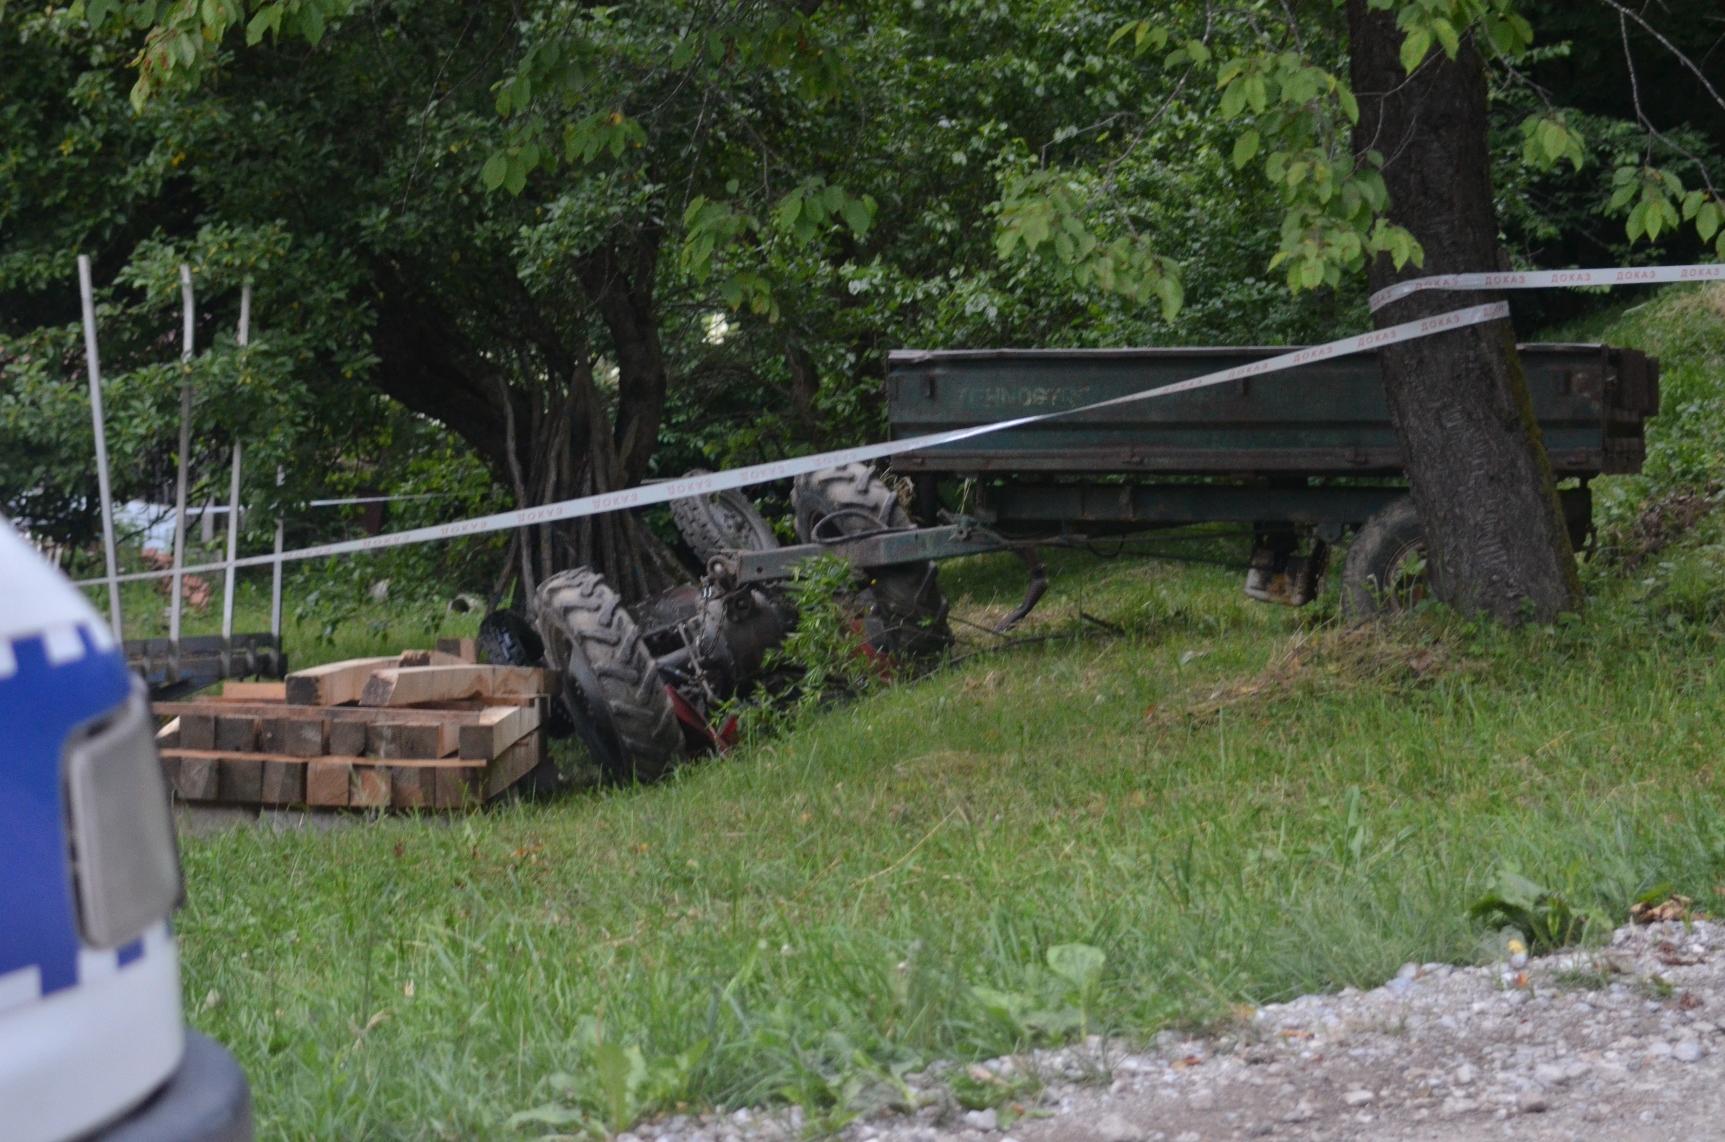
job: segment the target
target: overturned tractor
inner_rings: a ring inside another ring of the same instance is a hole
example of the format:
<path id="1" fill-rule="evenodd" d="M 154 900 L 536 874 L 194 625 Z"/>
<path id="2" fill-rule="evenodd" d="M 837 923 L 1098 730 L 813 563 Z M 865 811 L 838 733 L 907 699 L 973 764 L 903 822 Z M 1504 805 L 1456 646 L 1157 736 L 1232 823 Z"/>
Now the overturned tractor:
<path id="1" fill-rule="evenodd" d="M 915 533 L 900 501 L 867 465 L 855 464 L 804 475 L 795 481 L 791 495 L 799 546 L 780 547 L 771 527 L 741 492 L 727 491 L 672 503 L 672 515 L 683 538 L 706 569 L 698 584 L 683 584 L 630 608 L 600 573 L 586 566 L 557 573 L 538 585 L 531 621 L 512 611 L 493 612 L 480 626 L 479 651 L 487 661 L 521 665 L 542 663 L 562 673 L 562 700 L 552 724 L 577 735 L 608 779 L 658 780 L 685 757 L 723 749 L 735 734 L 734 722 L 721 714 L 731 699 L 746 698 L 795 680 L 774 677 L 768 657 L 798 622 L 795 610 L 779 586 L 804 559 L 830 551 L 849 557 L 856 568 L 854 601 L 860 639 L 866 652 L 905 660 L 936 656 L 952 642 L 935 566 L 887 543 L 889 537 Z"/>

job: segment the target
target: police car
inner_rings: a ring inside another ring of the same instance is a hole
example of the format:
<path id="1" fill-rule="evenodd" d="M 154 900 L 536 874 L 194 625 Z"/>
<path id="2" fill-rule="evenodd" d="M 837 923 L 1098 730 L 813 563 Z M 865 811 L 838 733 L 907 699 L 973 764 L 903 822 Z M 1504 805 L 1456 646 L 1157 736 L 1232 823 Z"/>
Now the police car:
<path id="1" fill-rule="evenodd" d="M 244 1075 L 220 1045 L 183 1028 L 177 954 L 169 923 L 182 891 L 176 842 L 146 697 L 107 628 L 81 595 L 0 518 L 0 854 L 0 1139 L 15 1142 L 93 1137 L 128 1142 L 200 1142 L 251 1138 L 250 1100 Z"/>

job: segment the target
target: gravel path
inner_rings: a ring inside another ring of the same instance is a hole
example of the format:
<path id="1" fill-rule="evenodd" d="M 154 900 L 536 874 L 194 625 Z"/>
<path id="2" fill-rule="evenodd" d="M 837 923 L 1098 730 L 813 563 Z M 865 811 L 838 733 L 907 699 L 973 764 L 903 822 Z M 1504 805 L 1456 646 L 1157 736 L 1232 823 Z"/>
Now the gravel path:
<path id="1" fill-rule="evenodd" d="M 1618 930 L 1608 948 L 1535 959 L 1517 979 L 1505 966 L 1459 969 L 1444 965 L 1407 965 L 1382 988 L 1303 998 L 1258 1009 L 1235 1030 L 1196 1039 L 1165 1032 L 1142 1054 L 1096 1042 L 966 1067 L 969 1088 L 1032 1079 L 1041 1089 L 999 1109 L 965 1110 L 950 1095 L 953 1067 L 938 1067 L 908 1080 L 921 1109 L 879 1114 L 844 1128 L 844 1142 L 1199 1142 L 1240 1138 L 1418 1140 L 1509 1138 L 1539 1142 L 1561 1139 L 1654 1139 L 1669 1142 L 1725 1137 L 1725 926 L 1666 922 Z M 801 1109 L 770 1112 L 739 1111 L 642 1125 L 624 1139 L 694 1142 L 795 1139 L 804 1136 Z"/>

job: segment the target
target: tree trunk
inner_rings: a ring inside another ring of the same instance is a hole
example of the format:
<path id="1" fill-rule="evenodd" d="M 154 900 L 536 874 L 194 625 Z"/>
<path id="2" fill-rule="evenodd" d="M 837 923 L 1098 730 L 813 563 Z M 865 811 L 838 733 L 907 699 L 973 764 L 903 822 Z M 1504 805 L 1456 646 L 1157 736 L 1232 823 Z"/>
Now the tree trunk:
<path id="1" fill-rule="evenodd" d="M 1581 584 L 1509 321 L 1500 321 L 1387 347 L 1380 354 L 1390 415 L 1401 442 L 1415 502 L 1425 530 L 1434 589 L 1438 597 L 1466 614 L 1486 613 L 1506 622 L 1547 621 L 1579 604 Z M 1408 277 L 1499 268 L 1488 151 L 1487 91 L 1482 59 L 1470 36 L 1454 62 L 1437 50 L 1409 77 L 1398 60 L 1402 37 L 1392 12 L 1368 11 L 1365 0 L 1348 0 L 1352 82 L 1362 112 L 1354 137 L 1356 151 L 1384 154 L 1390 219 L 1410 230 L 1425 248 L 1426 265 L 1397 272 L 1386 256 L 1376 259 L 1368 274 L 1373 291 Z M 1491 299 L 1433 291 L 1414 295 L 1378 311 L 1379 328 Z"/>
<path id="2" fill-rule="evenodd" d="M 517 507 L 531 507 L 620 489 L 638 482 L 656 439 L 664 395 L 664 368 L 655 327 L 640 328 L 642 297 L 620 290 L 610 298 L 611 315 L 632 337 L 618 352 L 630 365 L 621 378 L 623 408 L 634 431 L 620 441 L 586 357 L 549 343 L 553 336 L 539 330 L 538 356 L 508 371 L 496 354 L 481 354 L 432 298 L 412 290 L 405 276 L 391 274 L 378 298 L 374 343 L 380 362 L 374 374 L 377 387 L 407 407 L 443 422 L 470 443 L 501 484 L 512 490 Z M 669 549 L 628 512 L 524 528 L 506 556 L 513 565 L 500 590 L 517 577 L 528 592 L 551 573 L 580 565 L 596 567 L 629 602 L 656 594 L 686 576 Z M 629 400 L 630 381 L 645 376 L 644 393 Z M 531 384 L 508 383 L 521 375 L 536 376 Z"/>

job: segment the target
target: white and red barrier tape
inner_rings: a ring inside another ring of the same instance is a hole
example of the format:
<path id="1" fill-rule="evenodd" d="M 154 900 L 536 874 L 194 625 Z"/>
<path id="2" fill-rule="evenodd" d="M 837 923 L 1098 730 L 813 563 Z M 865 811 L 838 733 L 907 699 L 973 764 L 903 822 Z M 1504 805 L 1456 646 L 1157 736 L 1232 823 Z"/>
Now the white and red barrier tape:
<path id="1" fill-rule="evenodd" d="M 244 567 L 370 551 L 500 531 L 635 508 L 781 480 L 843 464 L 872 461 L 907 452 L 925 450 L 1036 423 L 1241 380 L 1508 317 L 1508 305 L 1494 302 L 1407 322 L 1164 386 L 1074 408 L 916 437 L 670 480 L 561 502 L 363 538 L 238 559 L 233 566 Z M 1371 296 L 1372 311 L 1417 292 L 1581 287 L 1725 280 L 1725 264 L 1437 275 L 1399 283 Z M 118 576 L 117 582 L 169 577 L 173 571 L 149 571 Z M 224 561 L 182 568 L 181 573 L 216 571 L 229 565 Z M 81 586 L 106 583 L 106 577 L 81 581 Z"/>
<path id="2" fill-rule="evenodd" d="M 868 462 L 911 451 L 925 450 L 1027 425 L 1245 379 L 1508 317 L 1508 305 L 1498 302 L 1458 310 L 1287 353 L 1168 385 L 1064 410 L 711 473 L 683 477 L 567 501 L 379 535 L 242 558 L 233 561 L 236 568 L 378 550 L 530 526 L 646 506 L 792 478 L 802 474 L 851 463 Z M 167 577 L 172 571 L 145 571 L 117 576 L 121 582 Z M 229 565 L 224 561 L 184 567 L 182 575 L 220 570 Z M 104 578 L 83 581 L 82 585 L 106 583 Z"/>

